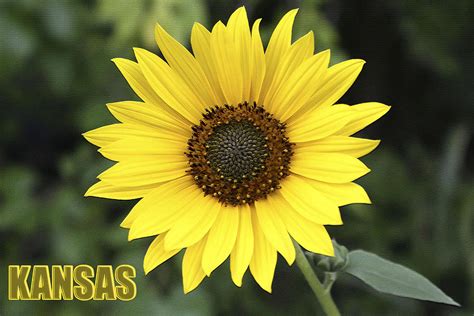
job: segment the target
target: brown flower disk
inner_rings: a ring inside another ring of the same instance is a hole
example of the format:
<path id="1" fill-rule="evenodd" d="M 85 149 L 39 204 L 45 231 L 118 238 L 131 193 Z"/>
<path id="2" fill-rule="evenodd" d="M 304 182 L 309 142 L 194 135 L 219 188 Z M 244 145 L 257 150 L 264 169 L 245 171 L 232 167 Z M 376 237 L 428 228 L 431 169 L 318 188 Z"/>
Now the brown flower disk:
<path id="1" fill-rule="evenodd" d="M 264 198 L 270 193 L 280 188 L 280 181 L 288 175 L 291 157 L 293 153 L 292 146 L 286 135 L 286 125 L 276 119 L 261 106 L 245 103 L 234 106 L 215 106 L 207 110 L 199 124 L 192 127 L 193 135 L 188 141 L 188 150 L 186 154 L 189 160 L 190 168 L 186 171 L 192 175 L 197 185 L 208 195 L 212 195 L 225 205 L 232 205 L 253 204 L 256 200 Z"/>

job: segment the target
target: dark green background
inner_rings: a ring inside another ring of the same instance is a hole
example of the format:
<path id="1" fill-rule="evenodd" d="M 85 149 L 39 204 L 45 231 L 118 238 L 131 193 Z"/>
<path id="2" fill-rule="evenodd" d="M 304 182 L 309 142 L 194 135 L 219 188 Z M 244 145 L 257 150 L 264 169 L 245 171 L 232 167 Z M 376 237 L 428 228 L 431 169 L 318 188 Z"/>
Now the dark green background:
<path id="1" fill-rule="evenodd" d="M 114 57 L 132 57 L 132 47 L 137 46 L 157 51 L 153 38 L 154 23 L 158 21 L 181 42 L 188 45 L 191 23 L 198 21 L 209 27 L 220 19 L 224 20 L 243 2 L 192 0 L 108 0 L 88 1 L 46 0 L 0 0 L 0 315 L 27 315 L 41 313 L 65 315 L 102 314 L 184 314 L 188 315 L 227 314 L 314 314 L 320 310 L 300 272 L 279 259 L 271 296 L 260 289 L 247 273 L 242 290 L 232 285 L 227 261 L 191 295 L 182 295 L 180 255 L 144 278 L 142 260 L 150 240 L 127 242 L 127 232 L 118 225 L 134 203 L 81 197 L 97 175 L 111 164 L 81 137 L 81 132 L 114 122 L 104 103 L 136 98 L 110 59 Z M 474 91 L 472 76 L 474 72 L 474 4 L 473 0 L 371 1 L 354 0 L 272 1 L 245 1 L 251 21 L 263 16 L 262 36 L 266 42 L 276 23 L 286 10 L 300 6 L 294 33 L 299 36 L 311 30 L 315 30 L 317 52 L 331 47 L 334 62 L 349 58 L 362 58 L 368 61 L 359 79 L 342 101 L 351 104 L 366 101 L 380 101 L 393 106 L 388 114 L 363 132 L 364 137 L 383 139 L 379 149 L 364 160 L 373 172 L 360 180 L 374 201 L 372 206 L 354 205 L 342 209 L 345 226 L 331 228 L 331 235 L 351 249 L 362 248 L 403 264 L 423 274 L 463 305 L 462 309 L 378 294 L 352 277 L 340 277 L 334 288 L 334 296 L 343 313 L 349 315 L 471 315 L 474 310 L 474 191 L 472 134 Z M 8 264 L 80 264 L 133 264 L 137 269 L 138 296 L 134 302 L 6 302 L 6 273 Z"/>

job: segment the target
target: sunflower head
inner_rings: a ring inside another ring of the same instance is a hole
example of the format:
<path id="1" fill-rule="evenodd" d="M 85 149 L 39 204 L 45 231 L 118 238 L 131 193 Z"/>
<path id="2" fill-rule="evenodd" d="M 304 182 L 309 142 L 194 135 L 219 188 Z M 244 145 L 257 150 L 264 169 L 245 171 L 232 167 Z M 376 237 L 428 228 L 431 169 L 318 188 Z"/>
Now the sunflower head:
<path id="1" fill-rule="evenodd" d="M 211 195 L 219 200 L 222 204 L 235 206 L 246 204 L 252 205 L 256 200 L 265 198 L 268 194 L 280 188 L 280 181 L 289 175 L 289 168 L 292 152 L 292 146 L 285 134 L 286 130 L 285 126 L 276 119 L 261 106 L 253 105 L 244 102 L 236 106 L 228 105 L 207 109 L 199 125 L 193 126 L 193 134 L 188 143 L 189 172 L 193 177 L 197 186 L 201 188 L 206 195 Z"/>
<path id="2" fill-rule="evenodd" d="M 210 31 L 198 23 L 193 26 L 191 37 L 192 53 L 170 36 L 160 25 L 156 26 L 155 37 L 164 59 L 144 49 L 135 49 L 137 62 L 119 58 L 113 60 L 141 101 L 125 101 L 108 104 L 109 109 L 119 122 L 84 133 L 87 140 L 100 147 L 99 153 L 117 163 L 99 175 L 99 181 L 87 191 L 85 195 L 115 199 L 140 199 L 120 226 L 129 229 L 129 239 L 155 236 L 145 256 L 144 267 L 146 274 L 185 248 L 182 267 L 184 292 L 190 292 L 229 257 L 232 280 L 240 287 L 243 276 L 248 267 L 260 287 L 270 292 L 278 253 L 291 265 L 295 259 L 294 242 L 315 253 L 333 256 L 334 250 L 325 225 L 342 225 L 339 207 L 351 203 L 371 203 L 363 188 L 352 182 L 370 171 L 358 158 L 372 151 L 380 142 L 351 136 L 386 113 L 389 107 L 380 103 L 371 102 L 354 105 L 335 104 L 354 82 L 365 62 L 355 59 L 329 66 L 330 52 L 326 51 L 315 54 L 312 31 L 292 43 L 292 26 L 297 10 L 289 11 L 277 25 L 265 50 L 260 37 L 258 19 L 250 28 L 245 8 L 241 7 L 232 14 L 226 25 L 218 21 Z"/>

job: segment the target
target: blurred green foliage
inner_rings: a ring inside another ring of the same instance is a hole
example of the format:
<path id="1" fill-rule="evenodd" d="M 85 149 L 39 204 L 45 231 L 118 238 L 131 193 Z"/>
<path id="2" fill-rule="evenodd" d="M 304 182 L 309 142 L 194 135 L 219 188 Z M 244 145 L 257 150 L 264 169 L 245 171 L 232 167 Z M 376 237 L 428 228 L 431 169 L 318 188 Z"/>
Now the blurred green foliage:
<path id="1" fill-rule="evenodd" d="M 472 137 L 474 92 L 472 81 L 474 54 L 474 2 L 470 0 L 448 1 L 345 1 L 341 0 L 277 1 L 251 0 L 245 2 L 200 0 L 95 0 L 0 0 L 0 315 L 56 314 L 60 315 L 107 314 L 128 315 L 132 313 L 168 315 L 251 314 L 314 314 L 319 308 L 299 271 L 280 260 L 275 277 L 273 295 L 265 294 L 247 274 L 240 290 L 230 280 L 227 262 L 197 290 L 184 297 L 181 288 L 180 257 L 172 259 L 145 278 L 141 266 L 149 239 L 127 243 L 126 231 L 118 225 L 134 203 L 81 197 L 98 173 L 111 165 L 80 137 L 82 132 L 114 121 L 103 105 L 107 102 L 136 98 L 109 59 L 116 57 L 132 57 L 132 47 L 137 46 L 157 51 L 153 39 L 153 27 L 156 20 L 187 46 L 192 23 L 198 21 L 209 27 L 219 19 L 225 20 L 238 5 L 246 4 L 251 20 L 262 17 L 262 36 L 266 41 L 283 12 L 294 7 L 301 8 L 295 27 L 295 37 L 314 29 L 317 51 L 331 47 L 334 62 L 350 57 L 363 58 L 368 62 L 358 81 L 341 102 L 353 103 L 375 100 L 394 105 L 389 114 L 364 132 L 365 137 L 384 139 L 377 151 L 364 160 L 374 171 L 362 179 L 373 201 L 373 206 L 354 205 L 343 208 L 345 226 L 331 228 L 331 234 L 350 249 L 363 248 L 410 267 L 426 276 L 463 305 L 462 309 L 377 294 L 350 277 L 339 279 L 334 288 L 335 299 L 344 314 L 471 315 L 474 309 L 474 190 Z M 6 302 L 6 265 L 11 264 L 41 264 L 133 264 L 137 269 L 138 296 L 133 302 Z"/>

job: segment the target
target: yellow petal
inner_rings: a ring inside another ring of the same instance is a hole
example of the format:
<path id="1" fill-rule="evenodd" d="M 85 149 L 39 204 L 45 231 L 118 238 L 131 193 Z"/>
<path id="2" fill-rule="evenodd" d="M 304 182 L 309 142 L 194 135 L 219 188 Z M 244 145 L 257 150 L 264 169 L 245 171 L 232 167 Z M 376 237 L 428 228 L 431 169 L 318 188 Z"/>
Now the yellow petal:
<path id="1" fill-rule="evenodd" d="M 186 294 L 193 290 L 201 283 L 205 276 L 205 274 L 201 266 L 202 256 L 204 248 L 206 242 L 206 238 L 203 239 L 190 247 L 186 249 L 183 259 L 182 267 L 183 289 L 185 294 Z"/>
<path id="2" fill-rule="evenodd" d="M 217 76 L 217 72 L 215 68 L 215 64 L 213 60 L 213 57 L 210 52 L 210 40 L 211 34 L 205 27 L 198 23 L 194 23 L 191 34 L 191 43 L 194 55 L 196 59 L 200 64 L 208 79 L 214 92 L 214 94 L 217 100 L 217 105 L 225 104 L 225 98 L 219 83 L 219 80 Z"/>
<path id="3" fill-rule="evenodd" d="M 167 233 L 163 233 L 156 237 L 150 245 L 147 251 L 145 256 L 143 265 L 145 274 L 147 274 L 154 269 L 178 253 L 182 249 L 165 250 L 164 245 L 164 239 Z"/>
<path id="4" fill-rule="evenodd" d="M 291 171 L 295 173 L 312 179 L 332 183 L 341 183 L 350 182 L 366 174 L 371 170 L 359 160 L 349 155 L 336 153 L 314 153 L 302 151 L 296 146 L 294 155 L 291 162 Z"/>
<path id="5" fill-rule="evenodd" d="M 154 191 L 139 202 L 131 211 L 137 214 L 130 229 L 129 236 L 129 240 L 156 235 L 168 231 L 173 229 L 173 236 L 168 238 L 165 244 L 166 249 L 183 248 L 179 243 L 189 245 L 198 240 L 203 236 L 200 232 L 207 231 L 214 220 L 215 216 L 212 209 L 208 212 L 211 214 L 207 217 L 203 214 L 199 215 L 203 218 L 203 223 L 196 226 L 196 231 L 192 232 L 192 236 L 186 237 L 179 241 L 176 236 L 181 235 L 180 226 L 184 230 L 189 230 L 189 227 L 183 225 L 183 219 L 190 221 L 195 212 L 194 209 L 197 208 L 203 212 L 205 206 L 209 201 L 209 197 L 204 197 L 202 190 L 195 185 L 188 187 L 182 184 L 179 192 L 174 188 L 166 188 Z M 161 194 L 162 192 L 168 190 L 168 196 Z M 175 247 L 172 243 L 178 243 Z"/>
<path id="6" fill-rule="evenodd" d="M 275 71 L 272 82 L 268 89 L 265 99 L 263 103 L 271 113 L 275 109 L 273 100 L 275 96 L 282 87 L 288 84 L 288 80 L 300 65 L 304 61 L 312 56 L 314 52 L 314 37 L 313 32 L 309 32 L 309 33 L 297 40 L 283 56 L 281 61 Z"/>
<path id="7" fill-rule="evenodd" d="M 375 121 L 389 111 L 390 107 L 381 103 L 373 102 L 368 102 L 355 105 L 349 107 L 351 111 L 351 121 L 343 128 L 337 133 L 341 135 L 347 136 L 351 135 L 359 131 Z"/>
<path id="8" fill-rule="evenodd" d="M 196 200 L 196 201 L 186 213 L 174 222 L 165 239 L 165 248 L 168 249 L 182 248 L 190 246 L 198 241 L 209 232 L 209 230 L 214 223 L 221 210 L 221 205 L 216 199 L 211 196 L 206 196 Z"/>
<path id="9" fill-rule="evenodd" d="M 306 179 L 297 175 L 292 174 L 283 180 L 280 191 L 281 194 L 296 211 L 309 220 L 319 224 L 323 224 L 338 225 L 342 224 L 339 210 L 336 204 L 310 185 Z"/>
<path id="10" fill-rule="evenodd" d="M 90 142 L 100 147 L 104 147 L 116 141 L 129 137 L 160 138 L 171 140 L 186 142 L 189 138 L 186 134 L 180 133 L 166 129 L 160 129 L 148 127 L 143 125 L 131 124 L 125 123 L 127 124 L 114 124 L 101 127 L 84 133 L 83 136 Z"/>
<path id="11" fill-rule="evenodd" d="M 112 115 L 122 123 L 136 125 L 155 130 L 158 129 L 158 132 L 165 130 L 188 137 L 191 136 L 191 131 L 189 122 L 185 123 L 185 119 L 178 120 L 166 111 L 160 109 L 141 102 L 129 101 L 123 101 L 121 102 L 109 103 L 107 106 Z"/>
<path id="12" fill-rule="evenodd" d="M 166 112 L 177 120 L 182 122 L 186 121 L 183 117 L 167 105 L 156 93 L 153 88 L 152 88 L 143 74 L 141 69 L 138 63 L 126 59 L 120 58 L 111 59 L 116 65 L 119 69 L 131 87 L 138 96 L 149 105 Z"/>
<path id="13" fill-rule="evenodd" d="M 250 263 L 254 249 L 254 239 L 252 226 L 251 211 L 248 205 L 239 206 L 239 221 L 237 237 L 230 256 L 230 267 L 232 279 L 235 284 L 240 287 L 242 283 L 242 278 Z"/>
<path id="14" fill-rule="evenodd" d="M 86 140 L 95 145 L 99 147 L 102 147 L 123 137 L 124 130 L 120 129 L 121 124 L 112 124 L 106 126 L 100 127 L 82 134 Z"/>
<path id="15" fill-rule="evenodd" d="M 333 201 L 339 206 L 355 203 L 371 204 L 370 199 L 365 191 L 361 186 L 357 184 L 352 182 L 346 183 L 328 183 L 315 180 L 307 180 L 311 185 L 320 192 Z"/>
<path id="16" fill-rule="evenodd" d="M 186 150 L 186 140 L 173 140 L 156 137 L 131 136 L 106 145 L 98 150 L 104 157 L 114 161 L 128 161 L 151 160 L 156 160 L 158 164 L 165 162 L 186 162 L 187 158 L 185 154 Z"/>
<path id="17" fill-rule="evenodd" d="M 115 58 L 111 60 L 116 64 L 119 69 L 131 87 L 140 98 L 147 103 L 152 104 L 160 104 L 163 102 L 154 91 L 144 76 L 138 64 L 130 60 L 125 59 L 121 58 Z"/>
<path id="18" fill-rule="evenodd" d="M 189 138 L 185 135 L 166 129 L 157 129 L 138 125 L 126 124 L 114 124 L 88 132 L 84 135 L 88 140 L 92 138 L 92 140 L 100 140 L 102 148 L 106 147 L 107 149 L 116 148 L 122 146 L 128 146 L 125 144 L 135 141 L 139 142 L 132 145 L 134 148 L 139 147 L 138 143 L 142 141 L 146 143 L 145 144 L 162 141 L 170 141 L 174 144 L 173 148 L 184 148 Z M 175 151 L 179 155 L 183 154 L 185 150 Z M 118 161 L 120 158 L 111 157 L 110 159 Z M 119 141 L 120 144 L 113 145 L 113 143 Z M 118 149 L 119 153 L 123 150 Z M 98 150 L 101 152 L 104 150 Z"/>
<path id="19" fill-rule="evenodd" d="M 214 95 L 213 91 L 205 74 L 200 65 L 191 53 L 182 45 L 171 36 L 157 23 L 155 30 L 155 39 L 160 49 L 170 66 L 175 70 L 178 75 L 187 85 L 202 104 L 206 106 L 217 105 L 217 100 Z"/>
<path id="20" fill-rule="evenodd" d="M 193 191 L 199 192 L 198 191 L 191 177 L 186 176 L 158 185 L 134 206 L 131 211 L 121 224 L 120 226 L 124 228 L 130 228 L 132 224 L 138 216 L 143 214 L 147 210 L 170 198 L 174 198 L 186 189 L 188 188 L 193 189 Z M 153 207 L 153 211 L 157 210 Z"/>
<path id="21" fill-rule="evenodd" d="M 237 234 L 239 225 L 239 208 L 230 206 L 226 207 L 222 207 L 217 218 L 209 232 L 207 242 L 204 251 L 202 265 L 204 272 L 209 276 L 213 270 L 219 266 L 230 254 L 235 244 Z"/>
<path id="22" fill-rule="evenodd" d="M 229 18 L 227 26 L 228 32 L 233 35 L 237 57 L 241 69 L 242 79 L 242 95 L 241 97 L 242 101 L 249 101 L 250 97 L 250 92 L 252 79 L 251 74 L 251 61 L 252 57 L 251 44 L 252 46 L 249 24 L 245 7 L 242 6 L 235 11 Z"/>
<path id="23" fill-rule="evenodd" d="M 329 153 L 338 153 L 350 155 L 356 158 L 361 157 L 369 153 L 375 149 L 379 144 L 381 140 L 375 140 L 359 138 L 344 136 L 334 135 L 321 139 L 304 143 L 300 143 L 297 145 L 300 152 L 311 152 L 318 153 L 316 152 Z"/>
<path id="24" fill-rule="evenodd" d="M 145 77 L 160 98 L 173 109 L 183 116 L 190 122 L 194 124 L 198 123 L 202 116 L 201 114 L 205 107 L 205 105 L 199 103 L 196 97 L 179 76 L 172 70 L 168 64 L 156 55 L 143 49 L 135 48 L 134 51 L 140 67 Z"/>
<path id="25" fill-rule="evenodd" d="M 226 28 L 222 22 L 218 22 L 214 27 L 211 34 L 210 45 L 210 53 L 213 57 L 214 67 L 227 104 L 232 105 L 236 105 L 243 101 L 243 79 L 242 70 L 240 66 L 240 59 L 236 50 L 237 49 L 233 39 L 233 34 Z"/>
<path id="26" fill-rule="evenodd" d="M 174 195 L 169 197 L 159 196 L 155 194 L 146 197 L 146 201 L 142 204 L 138 203 L 132 210 L 136 214 L 128 235 L 128 239 L 131 240 L 161 234 L 171 229 L 180 219 L 188 214 L 195 204 L 201 204 L 203 199 L 202 192 L 197 186 L 183 188 L 182 191 L 173 193 Z M 174 248 L 167 245 L 168 250 Z"/>
<path id="27" fill-rule="evenodd" d="M 329 236 L 324 226 L 313 222 L 300 215 L 285 199 L 278 191 L 275 194 L 269 195 L 269 201 L 274 206 L 274 210 L 283 220 L 287 228 L 290 235 L 303 247 L 313 252 L 330 256 L 334 255 L 333 245 Z"/>
<path id="28" fill-rule="evenodd" d="M 187 163 L 182 161 L 175 162 L 172 156 L 157 156 L 157 159 L 142 161 L 131 161 L 119 162 L 99 175 L 98 178 L 106 183 L 118 186 L 133 187 L 157 184 L 178 178 L 186 174 Z"/>
<path id="29" fill-rule="evenodd" d="M 273 80 L 274 75 L 281 62 L 282 58 L 291 47 L 292 33 L 293 22 L 298 11 L 298 9 L 294 9 L 285 14 L 274 30 L 269 42 L 265 53 L 266 67 L 266 72 L 259 99 L 259 104 L 263 104 L 266 95 Z"/>
<path id="30" fill-rule="evenodd" d="M 262 19 L 257 19 L 254 23 L 252 29 L 252 46 L 251 75 L 252 80 L 251 83 L 251 90 L 250 94 L 249 103 L 257 102 L 259 99 L 260 93 L 265 75 L 266 70 L 265 57 L 263 46 L 260 35 L 259 28 L 260 23 Z"/>
<path id="31" fill-rule="evenodd" d="M 271 293 L 272 284 L 277 260 L 277 253 L 274 247 L 269 242 L 260 228 L 258 223 L 258 219 L 256 218 L 255 209 L 252 209 L 252 224 L 254 235 L 254 249 L 252 258 L 250 264 L 250 270 L 257 283 L 267 292 Z"/>
<path id="32" fill-rule="evenodd" d="M 295 261 L 295 251 L 294 246 L 287 232 L 286 226 L 278 214 L 276 214 L 268 201 L 269 200 L 255 201 L 255 207 L 260 229 L 264 232 L 266 238 L 278 252 L 282 254 L 282 255 L 288 263 L 290 265 Z"/>
<path id="33" fill-rule="evenodd" d="M 299 120 L 295 122 L 290 121 L 287 126 L 288 135 L 292 142 L 297 142 L 295 143 L 312 141 L 325 138 L 336 133 L 344 127 L 350 120 L 350 110 L 343 107 L 329 107 L 308 113 L 304 120 Z"/>
<path id="34" fill-rule="evenodd" d="M 328 69 L 319 87 L 305 105 L 300 108 L 296 114 L 289 118 L 289 121 L 295 120 L 304 120 L 308 112 L 321 108 L 329 106 L 333 104 L 342 97 L 351 86 L 358 76 L 365 62 L 365 61 L 358 59 L 352 59 L 336 64 Z"/>
<path id="35" fill-rule="evenodd" d="M 330 51 L 326 50 L 313 56 L 302 63 L 291 75 L 283 86 L 275 95 L 272 101 L 273 112 L 281 121 L 285 121 L 306 104 L 311 98 L 314 93 L 321 85 L 321 79 L 326 72 L 330 56 Z"/>
<path id="36" fill-rule="evenodd" d="M 144 196 L 154 188 L 154 186 L 124 187 L 115 186 L 110 184 L 99 181 L 88 189 L 84 196 L 92 196 L 111 199 L 122 200 L 128 200 L 140 198 Z"/>

